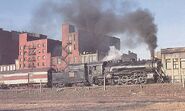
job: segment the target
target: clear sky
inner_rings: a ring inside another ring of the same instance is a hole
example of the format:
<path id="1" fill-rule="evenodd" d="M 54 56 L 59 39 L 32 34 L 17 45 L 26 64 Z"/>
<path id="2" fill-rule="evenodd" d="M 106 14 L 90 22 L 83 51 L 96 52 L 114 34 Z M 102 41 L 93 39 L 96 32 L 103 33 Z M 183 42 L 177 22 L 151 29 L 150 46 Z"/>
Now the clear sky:
<path id="1" fill-rule="evenodd" d="M 155 18 L 155 23 L 157 24 L 158 28 L 158 34 L 157 32 L 158 40 L 158 51 L 160 48 L 173 47 L 184 47 L 185 45 L 185 0 L 133 0 L 137 2 L 139 7 L 149 9 L 154 16 Z M 36 9 L 43 0 L 0 0 L 0 27 L 9 30 L 26 31 L 26 28 L 25 28 L 28 24 L 30 19 L 31 19 L 33 11 Z M 149 56 L 148 52 L 144 51 L 147 50 L 142 46 L 134 50 L 141 58 L 145 57 L 149 57 Z M 59 30 L 61 29 L 57 29 L 55 30 Z"/>

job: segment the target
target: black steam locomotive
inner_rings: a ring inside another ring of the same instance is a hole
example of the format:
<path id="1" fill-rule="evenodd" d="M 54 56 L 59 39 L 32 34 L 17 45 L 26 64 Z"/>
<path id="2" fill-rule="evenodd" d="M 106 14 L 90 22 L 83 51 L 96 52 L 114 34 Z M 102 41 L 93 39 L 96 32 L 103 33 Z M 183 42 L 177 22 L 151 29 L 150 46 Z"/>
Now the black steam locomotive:
<path id="1" fill-rule="evenodd" d="M 63 86 L 82 85 L 103 85 L 105 78 L 105 83 L 108 85 L 121 85 L 125 84 L 127 85 L 136 84 L 157 83 L 162 83 L 167 81 L 168 80 L 167 76 L 163 73 L 162 69 L 162 65 L 160 61 L 158 60 L 145 60 L 141 61 L 129 61 L 125 62 L 119 61 L 112 61 L 100 62 L 84 64 L 79 64 L 69 65 L 68 70 L 68 71 L 64 73 L 60 72 L 55 72 L 51 71 L 48 75 L 48 86 L 52 87 L 53 86 L 59 87 Z"/>

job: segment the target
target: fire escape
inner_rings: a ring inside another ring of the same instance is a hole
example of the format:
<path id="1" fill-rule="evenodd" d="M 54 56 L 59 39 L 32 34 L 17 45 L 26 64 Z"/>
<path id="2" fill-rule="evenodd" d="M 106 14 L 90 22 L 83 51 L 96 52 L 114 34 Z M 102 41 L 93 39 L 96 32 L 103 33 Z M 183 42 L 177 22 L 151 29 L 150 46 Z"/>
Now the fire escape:
<path id="1" fill-rule="evenodd" d="M 70 41 L 68 41 L 65 46 L 62 46 L 62 54 L 63 52 L 62 57 L 62 62 L 64 63 L 64 67 L 63 70 L 66 71 L 68 67 L 69 64 L 68 57 L 72 52 L 69 50 L 69 46 L 73 43 Z"/>
<path id="2" fill-rule="evenodd" d="M 36 47 L 34 44 L 33 46 L 29 46 L 28 49 L 28 57 L 29 55 L 28 62 L 28 67 L 32 69 L 34 69 L 36 66 L 35 62 L 36 64 Z"/>

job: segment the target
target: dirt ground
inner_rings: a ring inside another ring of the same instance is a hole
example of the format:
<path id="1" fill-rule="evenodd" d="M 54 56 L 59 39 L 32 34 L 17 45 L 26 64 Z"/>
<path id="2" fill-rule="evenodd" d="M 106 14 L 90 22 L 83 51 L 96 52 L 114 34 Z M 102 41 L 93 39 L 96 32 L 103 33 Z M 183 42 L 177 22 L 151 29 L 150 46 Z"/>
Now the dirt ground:
<path id="1" fill-rule="evenodd" d="M 181 84 L 147 84 L 149 85 L 118 86 L 108 86 L 104 92 L 103 87 L 78 87 L 58 89 L 42 89 L 41 93 L 39 89 L 37 90 L 0 90 L 0 111 L 185 111 L 185 88 L 183 88 Z"/>

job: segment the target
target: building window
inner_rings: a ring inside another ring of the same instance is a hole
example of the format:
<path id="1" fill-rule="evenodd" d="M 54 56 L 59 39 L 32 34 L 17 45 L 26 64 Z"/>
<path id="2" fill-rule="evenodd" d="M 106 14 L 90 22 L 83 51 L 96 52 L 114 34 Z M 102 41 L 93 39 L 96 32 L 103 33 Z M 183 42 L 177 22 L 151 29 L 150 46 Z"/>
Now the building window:
<path id="1" fill-rule="evenodd" d="M 6 71 L 6 67 L 4 65 L 4 71 Z"/>
<path id="2" fill-rule="evenodd" d="M 20 55 L 23 55 L 22 51 L 21 53 L 20 51 Z"/>
<path id="3" fill-rule="evenodd" d="M 42 56 L 43 60 L 47 59 L 46 58 L 46 56 Z"/>
<path id="4" fill-rule="evenodd" d="M 42 46 L 39 44 L 36 46 L 39 48 Z"/>
<path id="5" fill-rule="evenodd" d="M 170 59 L 166 59 L 166 69 L 171 69 L 171 60 Z"/>
<path id="6" fill-rule="evenodd" d="M 39 62 L 38 64 L 37 62 L 37 66 L 40 66 Z"/>
<path id="7" fill-rule="evenodd" d="M 37 60 L 40 60 L 40 56 L 39 57 L 38 55 Z"/>
<path id="8" fill-rule="evenodd" d="M 22 68 L 22 65 L 20 63 L 20 68 Z"/>
<path id="9" fill-rule="evenodd" d="M 178 59 L 176 58 L 174 59 L 173 60 L 173 69 L 178 69 L 179 67 L 178 63 Z"/>
<path id="10" fill-rule="evenodd" d="M 42 46 L 45 47 L 46 46 L 43 42 Z"/>
<path id="11" fill-rule="evenodd" d="M 74 58 L 74 63 L 78 62 L 77 61 L 77 58 L 75 56 Z"/>
<path id="12" fill-rule="evenodd" d="M 23 46 L 20 46 L 20 50 L 23 50 Z"/>
<path id="13" fill-rule="evenodd" d="M 23 67 L 26 67 L 26 64 L 23 64 Z"/>
<path id="14" fill-rule="evenodd" d="M 72 36 L 70 34 L 68 39 L 71 44 L 72 41 Z"/>
<path id="15" fill-rule="evenodd" d="M 96 66 L 93 66 L 93 69 L 96 70 Z"/>
<path id="16" fill-rule="evenodd" d="M 43 61 L 42 66 L 45 66 L 45 63 Z"/>
<path id="17" fill-rule="evenodd" d="M 74 42 L 75 40 L 75 33 L 74 35 Z"/>
<path id="18" fill-rule="evenodd" d="M 71 44 L 68 48 L 68 52 L 69 54 L 73 51 L 72 50 Z"/>
<path id="19" fill-rule="evenodd" d="M 76 50 L 76 47 L 74 43 L 74 50 Z"/>
<path id="20" fill-rule="evenodd" d="M 41 52 L 39 49 L 38 51 L 39 55 Z"/>
<path id="21" fill-rule="evenodd" d="M 93 56 L 89 56 L 90 63 L 91 62 L 93 62 Z"/>
<path id="22" fill-rule="evenodd" d="M 185 59 L 180 59 L 181 68 L 185 68 Z"/>
<path id="23" fill-rule="evenodd" d="M 27 51 L 24 51 L 24 55 L 28 54 L 27 53 Z"/>
<path id="24" fill-rule="evenodd" d="M 43 48 L 42 53 L 45 53 L 45 49 L 44 50 Z"/>
<path id="25" fill-rule="evenodd" d="M 31 69 L 32 68 L 34 68 L 35 67 L 35 63 L 32 63 Z"/>
<path id="26" fill-rule="evenodd" d="M 58 58 L 57 61 L 58 64 L 61 64 L 62 62 L 60 58 Z"/>
<path id="27" fill-rule="evenodd" d="M 71 64 L 71 58 L 69 56 L 68 61 L 68 63 Z"/>

